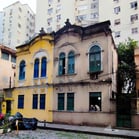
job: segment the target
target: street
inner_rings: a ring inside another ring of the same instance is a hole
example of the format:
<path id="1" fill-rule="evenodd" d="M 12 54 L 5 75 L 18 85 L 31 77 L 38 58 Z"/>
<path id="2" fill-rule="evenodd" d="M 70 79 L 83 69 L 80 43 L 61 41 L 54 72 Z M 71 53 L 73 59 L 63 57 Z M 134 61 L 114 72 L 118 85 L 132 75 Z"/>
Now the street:
<path id="1" fill-rule="evenodd" d="M 87 134 L 78 133 L 66 132 L 62 131 L 46 130 L 38 129 L 33 131 L 31 130 L 20 130 L 17 135 L 17 132 L 15 131 L 13 131 L 9 133 L 3 134 L 0 135 L 0 139 L 127 139 L 125 138 L 113 137 L 103 136 L 99 136 Z"/>

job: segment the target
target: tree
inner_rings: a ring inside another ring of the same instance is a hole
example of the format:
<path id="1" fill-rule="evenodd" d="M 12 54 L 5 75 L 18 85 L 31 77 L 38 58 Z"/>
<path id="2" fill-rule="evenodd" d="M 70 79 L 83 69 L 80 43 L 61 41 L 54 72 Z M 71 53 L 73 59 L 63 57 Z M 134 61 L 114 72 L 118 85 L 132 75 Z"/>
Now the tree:
<path id="1" fill-rule="evenodd" d="M 117 87 L 118 93 L 128 93 L 132 94 L 135 93 L 135 84 L 136 74 L 135 70 L 134 53 L 134 49 L 135 49 L 137 45 L 137 41 L 132 40 L 134 39 L 128 38 L 128 40 L 119 44 L 117 49 L 118 53 L 118 67 L 117 80 L 118 78 Z"/>

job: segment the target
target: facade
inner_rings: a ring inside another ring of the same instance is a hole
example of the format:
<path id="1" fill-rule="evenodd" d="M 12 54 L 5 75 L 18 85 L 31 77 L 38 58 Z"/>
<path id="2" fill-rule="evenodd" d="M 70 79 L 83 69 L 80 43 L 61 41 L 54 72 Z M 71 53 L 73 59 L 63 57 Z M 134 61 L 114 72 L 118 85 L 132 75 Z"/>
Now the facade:
<path id="1" fill-rule="evenodd" d="M 25 43 L 26 40 L 30 40 L 33 35 L 34 35 L 35 27 L 35 15 L 28 5 L 26 4 L 22 4 L 18 1 L 14 3 L 3 9 L 4 16 L 3 17 L 3 26 L 2 37 L 2 41 L 0 43 L 12 48 L 15 49 L 15 47 L 24 43 Z"/>
<path id="2" fill-rule="evenodd" d="M 3 25 L 3 16 L 4 14 L 1 10 L 0 15 L 0 42 L 2 42 L 2 37 Z"/>
<path id="3" fill-rule="evenodd" d="M 115 126 L 116 122 L 116 100 L 115 96 L 116 90 L 116 82 L 117 60 L 117 53 L 115 45 L 112 36 L 110 28 L 110 22 L 106 21 L 85 27 L 75 25 L 71 25 L 67 19 L 66 25 L 58 31 L 56 32 L 55 36 L 54 59 L 54 70 L 53 81 L 54 85 L 53 106 L 53 122 L 58 123 L 74 124 L 87 125 L 94 125 L 109 126 L 107 125 Z"/>
<path id="4" fill-rule="evenodd" d="M 5 107 L 2 107 L 1 109 L 1 105 L 3 100 L 4 95 L 3 97 L 4 93 L 3 90 L 6 88 L 10 88 L 14 87 L 15 83 L 14 82 L 15 75 L 16 59 L 15 50 L 14 50 L 2 45 L 0 45 L 0 113 L 1 111 L 5 111 Z"/>
<path id="5" fill-rule="evenodd" d="M 111 20 L 111 24 L 112 34 L 116 45 L 117 45 L 121 42 L 127 40 L 129 36 L 130 37 L 135 40 L 139 42 L 139 30 L 138 28 L 139 24 L 139 20 L 138 16 L 139 10 L 138 6 L 139 4 L 139 0 L 106 0 L 108 1 L 101 0 L 71 0 L 67 2 L 68 1 L 60 0 L 51 0 L 45 1 L 45 5 L 43 1 L 37 0 L 36 22 L 36 33 L 42 27 L 43 27 L 48 31 L 46 32 L 56 31 L 62 27 L 63 27 L 64 22 L 68 17 L 73 25 L 74 24 L 84 26 L 92 24 L 98 22 L 102 22 L 107 20 Z"/>
<path id="6" fill-rule="evenodd" d="M 137 41 L 139 41 L 139 19 L 138 15 L 139 11 L 139 0 L 110 0 L 106 1 L 110 4 L 106 4 L 106 2 L 102 0 L 99 0 L 99 7 L 102 7 L 100 8 L 99 9 L 99 18 L 101 22 L 109 19 L 111 22 L 111 26 L 113 34 L 113 37 L 116 45 L 120 43 L 118 42 L 122 42 L 128 39 L 128 37 L 129 37 Z"/>
<path id="7" fill-rule="evenodd" d="M 52 111 L 51 113 L 52 107 L 52 99 L 53 89 L 52 85 L 53 63 L 53 38 L 51 34 L 47 34 L 42 30 L 38 36 L 37 36 L 27 43 L 23 45 L 16 47 L 17 51 L 16 53 L 17 57 L 17 63 L 15 84 L 15 88 L 13 88 L 12 95 L 14 101 L 12 101 L 12 114 L 14 114 L 17 112 L 23 113 L 24 117 L 30 117 L 28 118 L 34 117 L 40 120 L 45 120 L 49 122 L 53 121 L 52 120 Z"/>
<path id="8" fill-rule="evenodd" d="M 76 24 L 85 26 L 86 25 L 91 24 L 97 21 L 98 21 L 98 0 L 92 0 L 94 1 L 88 0 L 82 0 L 84 1 L 78 0 L 72 0 L 68 1 L 62 0 L 53 0 L 43 1 L 37 0 L 36 19 L 36 32 L 38 32 L 42 26 L 47 32 L 58 31 L 62 26 L 63 28 L 64 22 L 65 22 L 67 18 L 69 18 L 72 24 Z"/>

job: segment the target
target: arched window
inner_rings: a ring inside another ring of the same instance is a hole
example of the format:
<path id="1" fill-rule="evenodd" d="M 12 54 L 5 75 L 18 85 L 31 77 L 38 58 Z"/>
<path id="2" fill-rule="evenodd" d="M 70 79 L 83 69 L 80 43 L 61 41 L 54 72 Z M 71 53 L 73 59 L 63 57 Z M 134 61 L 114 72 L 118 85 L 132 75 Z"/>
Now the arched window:
<path id="1" fill-rule="evenodd" d="M 92 46 L 89 52 L 89 68 L 90 72 L 97 72 L 101 70 L 101 50 L 99 46 L 95 45 L 93 46 Z"/>
<path id="2" fill-rule="evenodd" d="M 58 74 L 60 75 L 64 75 L 65 73 L 65 53 L 60 53 L 59 58 L 59 65 Z"/>
<path id="3" fill-rule="evenodd" d="M 47 58 L 45 57 L 43 57 L 41 61 L 41 77 L 46 77 L 47 67 Z"/>
<path id="4" fill-rule="evenodd" d="M 34 66 L 34 78 L 38 78 L 39 76 L 39 59 L 35 59 Z"/>
<path id="5" fill-rule="evenodd" d="M 19 80 L 24 80 L 25 78 L 25 61 L 24 60 L 20 62 L 19 69 Z"/>
<path id="6" fill-rule="evenodd" d="M 68 55 L 68 74 L 71 74 L 75 72 L 75 57 L 74 52 L 70 52 Z"/>

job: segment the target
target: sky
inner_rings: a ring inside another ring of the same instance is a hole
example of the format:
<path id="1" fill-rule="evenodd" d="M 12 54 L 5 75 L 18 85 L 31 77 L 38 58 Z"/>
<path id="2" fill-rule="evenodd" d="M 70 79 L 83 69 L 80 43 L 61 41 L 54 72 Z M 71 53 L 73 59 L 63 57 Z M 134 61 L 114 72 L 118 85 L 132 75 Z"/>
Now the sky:
<path id="1" fill-rule="evenodd" d="M 31 9 L 36 13 L 36 0 L 0 0 L 0 11 L 3 11 L 3 7 L 4 8 L 18 1 L 19 1 L 23 4 L 28 4 Z"/>

